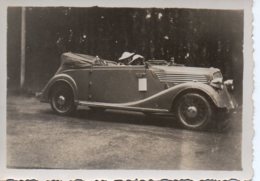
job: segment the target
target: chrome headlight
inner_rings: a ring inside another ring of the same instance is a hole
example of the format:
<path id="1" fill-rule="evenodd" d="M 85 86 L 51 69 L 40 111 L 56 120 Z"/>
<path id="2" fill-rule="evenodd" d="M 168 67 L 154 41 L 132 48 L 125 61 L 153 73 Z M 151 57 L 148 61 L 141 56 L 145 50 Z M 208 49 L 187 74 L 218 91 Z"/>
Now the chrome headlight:
<path id="1" fill-rule="evenodd" d="M 230 79 L 228 81 L 227 79 L 224 83 L 226 86 L 228 90 L 233 91 L 234 89 L 234 81 Z"/>
<path id="2" fill-rule="evenodd" d="M 224 87 L 223 82 L 223 78 L 219 78 L 221 77 L 217 78 L 214 78 L 210 83 L 211 86 L 217 89 L 221 89 L 221 91 Z"/>

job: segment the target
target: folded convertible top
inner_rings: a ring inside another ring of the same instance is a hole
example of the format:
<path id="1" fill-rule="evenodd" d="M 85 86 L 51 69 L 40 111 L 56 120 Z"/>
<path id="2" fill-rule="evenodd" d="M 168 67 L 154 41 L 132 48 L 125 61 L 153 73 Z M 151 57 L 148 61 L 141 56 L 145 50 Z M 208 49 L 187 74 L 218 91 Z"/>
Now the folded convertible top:
<path id="1" fill-rule="evenodd" d="M 61 66 L 65 66 L 80 67 L 90 66 L 90 65 L 94 64 L 94 63 L 96 59 L 96 57 L 88 55 L 81 54 L 69 52 L 68 52 L 61 54 Z"/>

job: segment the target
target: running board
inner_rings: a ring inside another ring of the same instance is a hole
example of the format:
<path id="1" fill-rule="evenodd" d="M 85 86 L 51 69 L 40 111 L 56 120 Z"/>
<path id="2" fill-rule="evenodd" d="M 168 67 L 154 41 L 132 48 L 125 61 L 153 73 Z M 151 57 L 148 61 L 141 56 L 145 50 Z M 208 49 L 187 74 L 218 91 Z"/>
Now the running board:
<path id="1" fill-rule="evenodd" d="M 96 102 L 82 101 L 78 101 L 78 105 L 94 107 L 97 107 L 111 109 L 125 110 L 134 111 L 146 112 L 161 113 L 168 113 L 170 112 L 166 109 L 157 109 L 149 108 L 135 107 L 122 105 L 114 103 L 104 103 Z"/>

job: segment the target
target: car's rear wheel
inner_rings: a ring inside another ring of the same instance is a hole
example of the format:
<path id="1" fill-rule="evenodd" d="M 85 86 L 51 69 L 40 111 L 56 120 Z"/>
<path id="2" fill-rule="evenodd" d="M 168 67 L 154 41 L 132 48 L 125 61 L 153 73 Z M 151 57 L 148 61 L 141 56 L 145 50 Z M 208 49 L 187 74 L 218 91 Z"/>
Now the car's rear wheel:
<path id="1" fill-rule="evenodd" d="M 57 113 L 61 115 L 70 115 L 75 112 L 76 108 L 76 106 L 74 102 L 74 98 L 72 89 L 67 85 L 65 84 L 60 84 L 62 85 L 55 86 L 52 90 L 50 98 L 50 103 L 53 110 Z"/>
<path id="2" fill-rule="evenodd" d="M 211 104 L 204 96 L 198 93 L 187 93 L 183 95 L 177 100 L 177 104 L 173 106 L 175 106 L 175 113 L 179 122 L 181 126 L 187 129 L 197 130 L 201 130 L 206 128 L 209 124 L 211 121 L 213 114 L 213 112 Z"/>

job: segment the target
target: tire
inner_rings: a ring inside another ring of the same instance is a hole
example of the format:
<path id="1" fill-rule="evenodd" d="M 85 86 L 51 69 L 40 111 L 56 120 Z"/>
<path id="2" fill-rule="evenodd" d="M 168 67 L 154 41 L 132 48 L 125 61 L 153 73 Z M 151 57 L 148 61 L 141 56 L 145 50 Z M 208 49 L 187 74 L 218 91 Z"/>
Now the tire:
<path id="1" fill-rule="evenodd" d="M 175 113 L 180 124 L 183 128 L 194 130 L 202 130 L 206 128 L 210 123 L 213 116 L 213 110 L 210 102 L 202 95 L 198 93 L 187 93 L 183 95 L 177 100 L 177 104 L 173 106 L 175 106 Z"/>
<path id="2" fill-rule="evenodd" d="M 74 102 L 74 97 L 72 89 L 67 85 L 66 84 L 63 84 L 53 87 L 50 98 L 50 103 L 53 110 L 55 112 L 60 115 L 71 115 L 75 112 L 76 108 L 76 106 Z"/>

